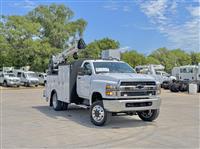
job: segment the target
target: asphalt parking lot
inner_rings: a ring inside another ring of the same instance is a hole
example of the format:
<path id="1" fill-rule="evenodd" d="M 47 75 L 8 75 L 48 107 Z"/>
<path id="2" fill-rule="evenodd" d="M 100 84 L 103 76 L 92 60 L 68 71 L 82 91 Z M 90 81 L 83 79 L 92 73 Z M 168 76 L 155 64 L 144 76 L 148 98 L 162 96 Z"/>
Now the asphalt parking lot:
<path id="1" fill-rule="evenodd" d="M 189 95 L 186 93 L 171 93 L 168 91 L 162 91 L 161 95 L 162 99 L 161 112 L 159 118 L 154 122 L 143 122 L 136 116 L 124 116 L 112 117 L 105 127 L 97 127 L 91 124 L 89 117 L 89 111 L 78 107 L 70 106 L 69 110 L 56 112 L 52 108 L 48 107 L 48 104 L 42 97 L 43 88 L 15 89 L 1 89 L 1 99 L 0 103 L 2 108 L 1 110 L 2 128 L 2 140 L 1 144 L 3 148 L 199 148 L 199 132 L 200 134 L 199 125 L 200 94 L 193 95 Z"/>

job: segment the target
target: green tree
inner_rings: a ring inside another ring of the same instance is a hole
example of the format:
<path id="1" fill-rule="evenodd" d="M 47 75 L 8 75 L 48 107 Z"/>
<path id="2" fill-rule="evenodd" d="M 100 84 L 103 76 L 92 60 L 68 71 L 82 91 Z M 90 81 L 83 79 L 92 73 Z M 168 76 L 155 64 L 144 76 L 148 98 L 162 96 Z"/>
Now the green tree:
<path id="1" fill-rule="evenodd" d="M 170 72 L 172 68 L 176 66 L 187 65 L 191 63 L 191 59 L 189 54 L 184 51 L 180 49 L 169 50 L 165 48 L 160 48 L 156 50 L 150 55 L 150 56 L 156 59 L 160 62 L 160 64 L 164 65 L 167 72 Z"/>
<path id="2" fill-rule="evenodd" d="M 191 55 L 191 64 L 196 65 L 199 63 L 200 63 L 200 53 L 191 52 L 190 57 Z"/>
<path id="3" fill-rule="evenodd" d="M 77 36 L 81 36 L 85 28 L 87 23 L 82 19 L 71 21 L 73 17 L 73 12 L 67 7 L 63 5 L 58 5 L 52 4 L 48 6 L 39 6 L 24 16 L 19 16 L 15 15 L 11 16 L 3 16 L 3 20 L 0 24 L 0 66 L 13 66 L 18 68 L 27 65 L 31 66 L 31 69 L 39 71 L 44 71 L 47 67 L 49 59 L 51 55 L 59 52 L 67 47 L 67 42 L 69 38 Z"/>
<path id="4" fill-rule="evenodd" d="M 41 35 L 39 37 L 42 39 L 47 39 L 53 48 L 54 47 L 60 49 L 66 48 L 67 47 L 66 43 L 69 39 L 69 38 L 77 35 L 78 34 L 81 36 L 87 24 L 85 20 L 81 19 L 79 19 L 75 21 L 71 21 L 74 15 L 74 14 L 71 9 L 65 6 L 66 5 L 60 5 L 52 4 L 48 6 L 41 5 L 36 8 L 30 12 L 28 13 L 27 17 L 35 22 L 39 22 L 42 26 L 40 30 Z"/>
<path id="5" fill-rule="evenodd" d="M 126 52 L 122 54 L 122 60 L 128 63 L 133 67 L 138 66 L 136 65 L 141 65 L 145 64 L 145 56 L 144 55 L 137 52 L 133 50 L 132 51 Z"/>
<path id="6" fill-rule="evenodd" d="M 160 64 L 159 60 L 158 60 L 155 58 L 151 56 L 147 56 L 145 59 L 145 64 Z"/>
<path id="7" fill-rule="evenodd" d="M 173 55 L 173 57 L 175 60 L 175 65 L 179 66 L 183 65 L 187 65 L 191 63 L 191 59 L 190 54 L 189 54 L 184 51 L 180 49 L 176 49 L 169 51 L 170 55 Z"/>
<path id="8" fill-rule="evenodd" d="M 104 38 L 100 40 L 96 40 L 92 42 L 87 45 L 86 49 L 84 49 L 81 53 L 81 57 L 88 58 L 99 58 L 101 55 L 102 50 L 111 49 L 115 49 L 119 48 L 119 42 L 111 39 L 109 38 Z"/>

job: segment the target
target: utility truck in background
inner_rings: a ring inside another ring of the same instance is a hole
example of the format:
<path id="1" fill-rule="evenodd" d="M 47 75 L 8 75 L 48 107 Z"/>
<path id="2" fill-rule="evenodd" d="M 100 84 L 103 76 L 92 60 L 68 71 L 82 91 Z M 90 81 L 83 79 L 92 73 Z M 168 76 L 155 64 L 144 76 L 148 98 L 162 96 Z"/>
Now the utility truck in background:
<path id="1" fill-rule="evenodd" d="M 161 85 L 161 87 L 165 87 L 165 84 L 172 81 L 172 80 L 176 79 L 176 78 L 172 76 L 163 70 L 166 68 L 162 65 L 148 64 L 150 65 L 140 65 L 135 67 L 136 71 L 139 73 L 146 74 L 150 75 L 155 78 L 155 80 L 159 82 Z"/>
<path id="2" fill-rule="evenodd" d="M 44 96 L 49 103 L 56 111 L 61 110 L 66 110 L 69 104 L 74 104 L 84 108 L 90 109 L 90 116 L 91 122 L 95 125 L 100 126 L 104 125 L 109 115 L 122 115 L 120 114 L 132 115 L 137 114 L 143 121 L 152 121 L 158 118 L 161 101 L 159 96 L 160 92 L 160 89 L 153 77 L 143 74 L 137 74 L 133 68 L 123 61 L 112 59 L 109 53 L 104 55 L 104 59 L 77 59 L 77 52 L 85 47 L 84 41 L 81 39 L 66 50 L 56 56 L 52 56 L 50 61 L 49 68 L 47 75 L 47 80 L 44 92 Z M 66 57 L 67 57 L 73 55 L 75 61 L 69 64 Z"/>
<path id="3" fill-rule="evenodd" d="M 15 86 L 19 87 L 20 85 L 20 78 L 16 77 L 13 72 L 14 68 L 12 67 L 3 67 L 3 69 L 0 73 L 0 84 L 4 86 L 5 87 L 11 86 Z"/>
<path id="4" fill-rule="evenodd" d="M 177 79 L 173 81 L 170 86 L 170 90 L 173 92 L 184 91 L 188 91 L 189 84 L 192 83 L 197 84 L 198 90 L 199 92 L 200 88 L 200 63 L 197 65 L 187 65 L 178 67 L 174 67 L 172 70 L 172 76 L 173 76 Z"/>
<path id="5" fill-rule="evenodd" d="M 14 73 L 16 77 L 20 78 L 21 85 L 28 86 L 26 87 L 32 86 L 36 86 L 36 88 L 39 84 L 39 80 L 36 75 L 35 73 L 36 72 L 30 71 L 20 69 L 18 70 L 14 70 Z"/>

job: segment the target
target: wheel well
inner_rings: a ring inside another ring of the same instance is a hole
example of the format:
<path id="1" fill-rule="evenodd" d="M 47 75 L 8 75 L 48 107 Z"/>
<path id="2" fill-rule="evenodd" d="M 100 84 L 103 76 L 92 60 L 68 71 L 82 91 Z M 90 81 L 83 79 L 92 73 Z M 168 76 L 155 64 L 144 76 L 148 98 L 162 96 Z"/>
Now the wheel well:
<path id="1" fill-rule="evenodd" d="M 55 92 L 56 94 L 56 91 L 54 90 L 52 90 L 50 98 L 50 106 L 53 106 L 52 98 Z"/>
<path id="2" fill-rule="evenodd" d="M 102 100 L 102 95 L 98 92 L 94 92 L 92 95 L 92 103 L 99 100 Z"/>

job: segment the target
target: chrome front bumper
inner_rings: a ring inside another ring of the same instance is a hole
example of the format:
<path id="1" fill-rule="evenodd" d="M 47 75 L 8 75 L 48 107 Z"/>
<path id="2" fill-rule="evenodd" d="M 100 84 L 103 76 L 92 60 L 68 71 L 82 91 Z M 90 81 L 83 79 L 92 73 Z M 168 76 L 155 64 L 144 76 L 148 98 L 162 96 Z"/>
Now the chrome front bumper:
<path id="1" fill-rule="evenodd" d="M 112 112 L 116 112 L 133 111 L 140 111 L 154 109 L 159 109 L 160 107 L 161 101 L 160 97 L 155 97 L 157 98 L 143 99 L 124 99 L 120 100 L 116 99 L 111 100 L 109 99 L 103 100 L 103 102 L 104 108 L 108 111 Z M 130 106 L 127 106 L 127 104 L 143 104 L 145 103 L 151 103 L 151 105 L 145 106 L 132 106 L 134 107 Z"/>

